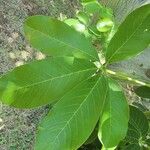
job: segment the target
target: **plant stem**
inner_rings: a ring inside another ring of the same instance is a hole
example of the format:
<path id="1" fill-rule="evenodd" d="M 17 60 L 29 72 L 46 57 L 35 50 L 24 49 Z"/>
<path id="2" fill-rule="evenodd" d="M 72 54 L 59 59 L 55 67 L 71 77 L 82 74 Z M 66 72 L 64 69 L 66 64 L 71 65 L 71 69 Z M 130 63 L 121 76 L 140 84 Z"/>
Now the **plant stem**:
<path id="1" fill-rule="evenodd" d="M 150 84 L 136 79 L 132 78 L 125 74 L 118 72 L 113 71 L 108 69 L 106 69 L 105 72 L 113 77 L 115 77 L 122 80 L 126 80 L 132 82 L 136 84 L 138 84 L 142 86 L 145 86 L 150 87 Z"/>

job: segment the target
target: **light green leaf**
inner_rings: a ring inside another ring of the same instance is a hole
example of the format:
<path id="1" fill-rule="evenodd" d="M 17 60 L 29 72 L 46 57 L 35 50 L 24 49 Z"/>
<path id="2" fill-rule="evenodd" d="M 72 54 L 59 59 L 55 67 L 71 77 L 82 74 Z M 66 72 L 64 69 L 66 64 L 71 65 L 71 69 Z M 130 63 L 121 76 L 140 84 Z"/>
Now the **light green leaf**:
<path id="1" fill-rule="evenodd" d="M 82 3 L 84 11 L 85 12 L 90 15 L 95 15 L 100 18 L 97 19 L 104 18 L 112 18 L 112 11 L 111 10 L 107 8 L 102 6 L 97 0 L 92 0 L 94 1 L 86 1 Z"/>
<path id="2" fill-rule="evenodd" d="M 130 58 L 142 52 L 150 43 L 150 4 L 147 4 L 133 11 L 125 20 L 120 26 L 118 29 L 118 30 L 114 36 L 111 40 L 109 44 L 107 49 L 106 54 L 107 63 L 112 63 Z"/>
<path id="3" fill-rule="evenodd" d="M 56 58 L 48 58 L 44 60 L 38 61 L 19 67 L 15 69 L 11 72 L 7 74 L 0 78 L 0 99 L 2 102 L 12 106 L 24 108 L 29 108 L 44 105 L 55 101 L 59 98 L 63 96 L 66 92 L 72 88 L 79 82 L 80 82 L 93 75 L 96 70 L 95 66 L 92 63 L 85 60 L 80 59 L 76 59 L 72 57 L 60 57 Z"/>
<path id="4" fill-rule="evenodd" d="M 96 51 L 88 39 L 87 39 L 82 35 L 66 24 L 56 19 L 51 18 L 47 16 L 33 16 L 28 18 L 25 22 L 24 26 L 25 34 L 27 38 L 33 47 L 37 49 L 46 54 L 54 56 L 74 56 L 78 58 L 86 58 L 94 60 L 98 59 L 98 55 L 97 55 Z"/>
<path id="5" fill-rule="evenodd" d="M 79 84 L 71 90 L 63 97 L 57 102 L 49 113 L 47 117 L 44 119 L 40 125 L 39 131 L 37 136 L 35 150 L 49 149 L 52 150 L 75 150 L 79 148 L 87 139 L 90 135 L 94 129 L 101 113 L 103 109 L 103 107 L 105 103 L 107 91 L 108 86 L 105 77 L 101 76 L 101 77 L 96 76 L 86 80 L 85 80 Z"/>
<path id="6" fill-rule="evenodd" d="M 70 19 L 65 19 L 64 21 L 67 25 L 71 26 L 75 26 L 75 25 L 80 23 L 77 19 L 69 18 Z"/>
<path id="7" fill-rule="evenodd" d="M 121 88 L 115 80 L 109 79 L 109 88 L 107 98 L 107 102 L 104 108 L 103 114 L 100 118 L 100 123 L 98 136 L 105 148 L 111 148 L 116 147 L 119 143 L 126 135 L 127 130 L 128 126 L 129 114 L 129 110 L 128 106 L 127 101 L 123 93 Z"/>
<path id="8" fill-rule="evenodd" d="M 79 20 L 80 22 L 87 26 L 89 23 L 89 17 L 85 12 L 79 11 L 76 15 L 76 16 Z"/>
<path id="9" fill-rule="evenodd" d="M 68 19 L 64 20 L 65 23 L 72 27 L 77 31 L 82 33 L 85 32 L 86 28 L 86 26 L 84 24 L 80 23 L 80 21 L 79 20 L 70 18 L 71 19 Z"/>
<path id="10" fill-rule="evenodd" d="M 143 112 L 138 109 L 138 108 L 131 106 L 130 107 L 130 117 L 128 131 L 125 139 L 124 140 L 124 145 L 122 147 L 123 150 L 127 150 L 133 148 L 135 148 L 132 150 L 138 150 L 142 149 L 142 145 L 143 147 L 145 143 L 146 145 L 146 137 L 148 133 L 149 127 L 148 121 L 146 117 L 143 113 Z"/>
<path id="11" fill-rule="evenodd" d="M 98 30 L 98 31 L 103 32 L 107 32 L 111 30 L 114 24 L 112 20 L 108 18 L 103 19 L 99 20 L 96 26 Z"/>
<path id="12" fill-rule="evenodd" d="M 89 14 L 91 14 L 100 13 L 100 12 L 102 8 L 102 7 L 99 2 L 95 1 L 89 1 L 91 2 L 87 2 L 83 3 L 83 5 L 84 11 L 88 13 Z"/>
<path id="13" fill-rule="evenodd" d="M 150 99 L 150 87 L 145 86 L 141 86 L 136 88 L 134 89 L 136 90 L 134 90 L 137 95 L 141 97 Z"/>

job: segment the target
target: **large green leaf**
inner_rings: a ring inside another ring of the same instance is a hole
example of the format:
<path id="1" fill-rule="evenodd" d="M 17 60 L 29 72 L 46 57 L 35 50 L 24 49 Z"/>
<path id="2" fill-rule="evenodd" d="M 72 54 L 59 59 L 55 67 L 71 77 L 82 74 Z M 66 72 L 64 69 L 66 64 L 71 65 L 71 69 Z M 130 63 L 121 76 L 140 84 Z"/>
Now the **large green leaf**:
<path id="1" fill-rule="evenodd" d="M 47 16 L 32 16 L 27 19 L 24 25 L 25 34 L 27 38 L 32 45 L 32 46 L 36 48 L 42 52 L 48 54 L 48 55 L 59 56 L 74 56 L 78 58 L 86 58 L 94 60 L 99 58 L 95 50 L 89 40 L 84 37 L 85 36 L 79 33 L 74 29 L 63 22 L 60 21 L 56 19 L 51 18 Z"/>
<path id="2" fill-rule="evenodd" d="M 103 114 L 100 118 L 100 123 L 98 136 L 105 148 L 112 148 L 117 146 L 118 144 L 126 135 L 127 130 L 128 126 L 129 114 L 129 110 L 128 106 L 127 101 L 123 93 L 121 88 L 115 80 L 109 79 L 109 88 L 107 98 L 107 102 L 104 108 Z"/>
<path id="3" fill-rule="evenodd" d="M 100 78 L 96 76 L 89 79 L 85 80 L 68 92 L 64 97 L 59 100 L 46 117 L 42 122 L 40 125 L 39 131 L 37 136 L 35 149 L 38 150 L 45 150 L 43 149 L 52 150 L 75 150 L 81 146 L 87 139 L 93 131 L 96 124 L 103 109 L 103 107 L 105 103 L 107 91 L 108 86 L 105 77 L 101 76 Z"/>
<path id="4" fill-rule="evenodd" d="M 44 60 L 34 62 L 20 67 L 15 69 L 11 72 L 7 74 L 0 78 L 0 100 L 4 103 L 17 107 L 26 108 L 34 107 L 46 104 L 53 102 L 64 95 L 67 91 L 74 87 L 77 83 L 93 75 L 96 70 L 95 66 L 92 63 L 85 60 L 80 59 L 76 59 L 72 57 L 60 57 L 56 58 L 48 58 Z"/>
<path id="5" fill-rule="evenodd" d="M 141 97 L 150 99 L 150 87 L 145 86 L 141 86 L 136 88 L 134 89 L 136 90 L 134 90 L 137 95 Z"/>
<path id="6" fill-rule="evenodd" d="M 107 49 L 106 54 L 107 63 L 111 63 L 122 60 L 127 59 L 136 55 L 143 51 L 150 43 L 150 4 L 147 4 L 133 11 L 125 20 L 120 26 L 118 29 L 118 30 L 110 42 Z"/>
<path id="7" fill-rule="evenodd" d="M 146 145 L 146 137 L 148 134 L 149 126 L 148 121 L 146 117 L 138 108 L 131 106 L 130 107 L 130 115 L 129 126 L 127 134 L 125 139 L 124 140 L 123 145 L 121 145 L 123 150 L 129 150 L 127 149 L 132 150 L 132 149 L 135 150 L 141 150 L 145 143 Z"/>

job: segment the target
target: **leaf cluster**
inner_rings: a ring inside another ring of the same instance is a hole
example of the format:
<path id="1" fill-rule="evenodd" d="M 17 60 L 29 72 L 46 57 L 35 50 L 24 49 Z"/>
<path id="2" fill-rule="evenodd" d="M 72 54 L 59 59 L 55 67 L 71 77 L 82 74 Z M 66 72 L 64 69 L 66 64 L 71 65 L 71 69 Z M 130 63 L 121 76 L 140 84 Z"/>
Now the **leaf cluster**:
<path id="1" fill-rule="evenodd" d="M 81 145 L 91 143 L 98 137 L 104 149 L 115 149 L 118 145 L 122 149 L 139 149 L 149 142 L 147 138 L 149 128 L 148 121 L 144 114 L 138 108 L 129 105 L 126 98 L 119 81 L 123 79 L 139 86 L 134 91 L 140 96 L 150 98 L 150 84 L 130 77 L 124 74 L 109 69 L 109 65 L 124 60 L 129 59 L 141 53 L 144 49 L 148 47 L 150 43 L 150 4 L 146 4 L 136 9 L 128 15 L 118 28 L 116 24 L 111 10 L 102 6 L 97 0 L 82 0 L 81 2 L 83 9 L 77 12 L 76 19 L 70 18 L 62 21 L 46 16 L 39 15 L 27 18 L 24 24 L 24 31 L 27 39 L 33 47 L 47 55 L 44 60 L 34 61 L 30 63 L 16 68 L 12 71 L 4 75 L 0 79 L 0 100 L 4 103 L 11 106 L 19 108 L 31 108 L 41 106 L 48 104 L 53 104 L 53 107 L 45 118 L 41 122 L 38 129 L 35 145 L 35 150 L 74 150 L 80 148 Z"/>

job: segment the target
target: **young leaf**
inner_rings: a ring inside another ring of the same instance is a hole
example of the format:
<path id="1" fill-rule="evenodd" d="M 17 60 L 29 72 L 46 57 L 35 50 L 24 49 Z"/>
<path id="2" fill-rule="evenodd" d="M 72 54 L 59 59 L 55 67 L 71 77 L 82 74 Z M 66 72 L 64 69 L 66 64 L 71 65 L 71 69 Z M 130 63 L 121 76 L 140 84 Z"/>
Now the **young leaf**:
<path id="1" fill-rule="evenodd" d="M 107 91 L 108 86 L 105 77 L 101 76 L 100 78 L 96 76 L 95 77 L 85 80 L 79 84 L 71 90 L 63 97 L 56 103 L 46 118 L 41 122 L 38 134 L 37 136 L 35 150 L 47 149 L 54 150 L 74 150 L 79 148 L 87 139 L 90 135 L 94 129 L 99 118 L 99 116 L 103 108 L 105 102 Z"/>
<path id="2" fill-rule="evenodd" d="M 75 26 L 75 25 L 80 23 L 79 20 L 71 18 L 67 19 L 64 20 L 64 21 L 67 25 L 71 26 Z"/>
<path id="3" fill-rule="evenodd" d="M 132 57 L 142 52 L 150 43 L 150 4 L 149 4 L 142 6 L 133 11 L 132 13 L 128 15 L 124 22 L 122 23 L 118 29 L 118 30 L 110 42 L 107 49 L 106 54 L 107 63 L 112 63 L 118 61 L 124 60 Z"/>
<path id="4" fill-rule="evenodd" d="M 83 5 L 84 11 L 88 13 L 89 14 L 91 14 L 100 13 L 100 12 L 102 8 L 102 7 L 99 2 L 95 1 L 91 1 L 89 2 L 84 2 Z"/>
<path id="5" fill-rule="evenodd" d="M 104 18 L 104 19 L 99 20 L 96 26 L 98 30 L 98 31 L 103 32 L 107 32 L 111 30 L 114 24 L 112 20 L 108 18 Z"/>
<path id="6" fill-rule="evenodd" d="M 100 18 L 97 19 L 104 18 L 112 18 L 112 11 L 111 10 L 104 7 L 96 0 L 92 0 L 94 1 L 85 1 L 82 3 L 84 11 L 88 14 L 91 15 L 97 14 L 95 15 Z"/>
<path id="7" fill-rule="evenodd" d="M 63 96 L 66 92 L 72 88 L 79 82 L 93 75 L 96 70 L 95 66 L 92 63 L 85 60 L 80 59 L 76 59 L 72 57 L 60 57 L 56 58 L 48 58 L 44 60 L 34 62 L 20 67 L 15 69 L 11 72 L 4 76 L 0 78 L 0 99 L 2 102 L 12 106 L 23 108 L 29 108 L 44 105 L 54 101 Z"/>
<path id="8" fill-rule="evenodd" d="M 27 19 L 24 25 L 25 34 L 27 38 L 34 48 L 36 48 L 42 52 L 53 56 L 74 56 L 78 58 L 86 58 L 94 60 L 98 59 L 98 56 L 95 49 L 93 47 L 89 40 L 85 38 L 85 37 L 63 22 L 60 21 L 56 19 L 51 18 L 47 16 L 32 16 Z"/>
<path id="9" fill-rule="evenodd" d="M 80 22 L 87 26 L 89 23 L 89 17 L 85 12 L 79 11 L 76 15 L 76 16 Z"/>
<path id="10" fill-rule="evenodd" d="M 150 87 L 142 86 L 135 88 L 135 90 L 134 90 L 137 95 L 141 97 L 150 99 Z"/>
<path id="11" fill-rule="evenodd" d="M 81 23 L 80 22 L 79 20 L 70 18 L 71 19 L 68 19 L 64 20 L 65 23 L 72 27 L 77 31 L 83 33 L 86 29 L 85 25 Z"/>
<path id="12" fill-rule="evenodd" d="M 124 145 L 122 149 L 125 150 L 131 149 L 132 150 L 133 146 L 134 147 L 138 148 L 134 150 L 140 150 L 144 143 L 146 143 L 146 137 L 148 133 L 149 127 L 148 121 L 144 114 L 138 109 L 136 107 L 130 106 L 130 117 L 128 131 L 125 139 L 124 140 Z"/>
<path id="13" fill-rule="evenodd" d="M 107 98 L 107 102 L 104 108 L 102 116 L 100 118 L 100 123 L 98 136 L 105 148 L 112 148 L 117 146 L 118 144 L 126 135 L 127 130 L 128 126 L 129 114 L 129 110 L 128 106 L 127 101 L 123 93 L 121 88 L 115 80 L 109 79 L 109 88 Z"/>

